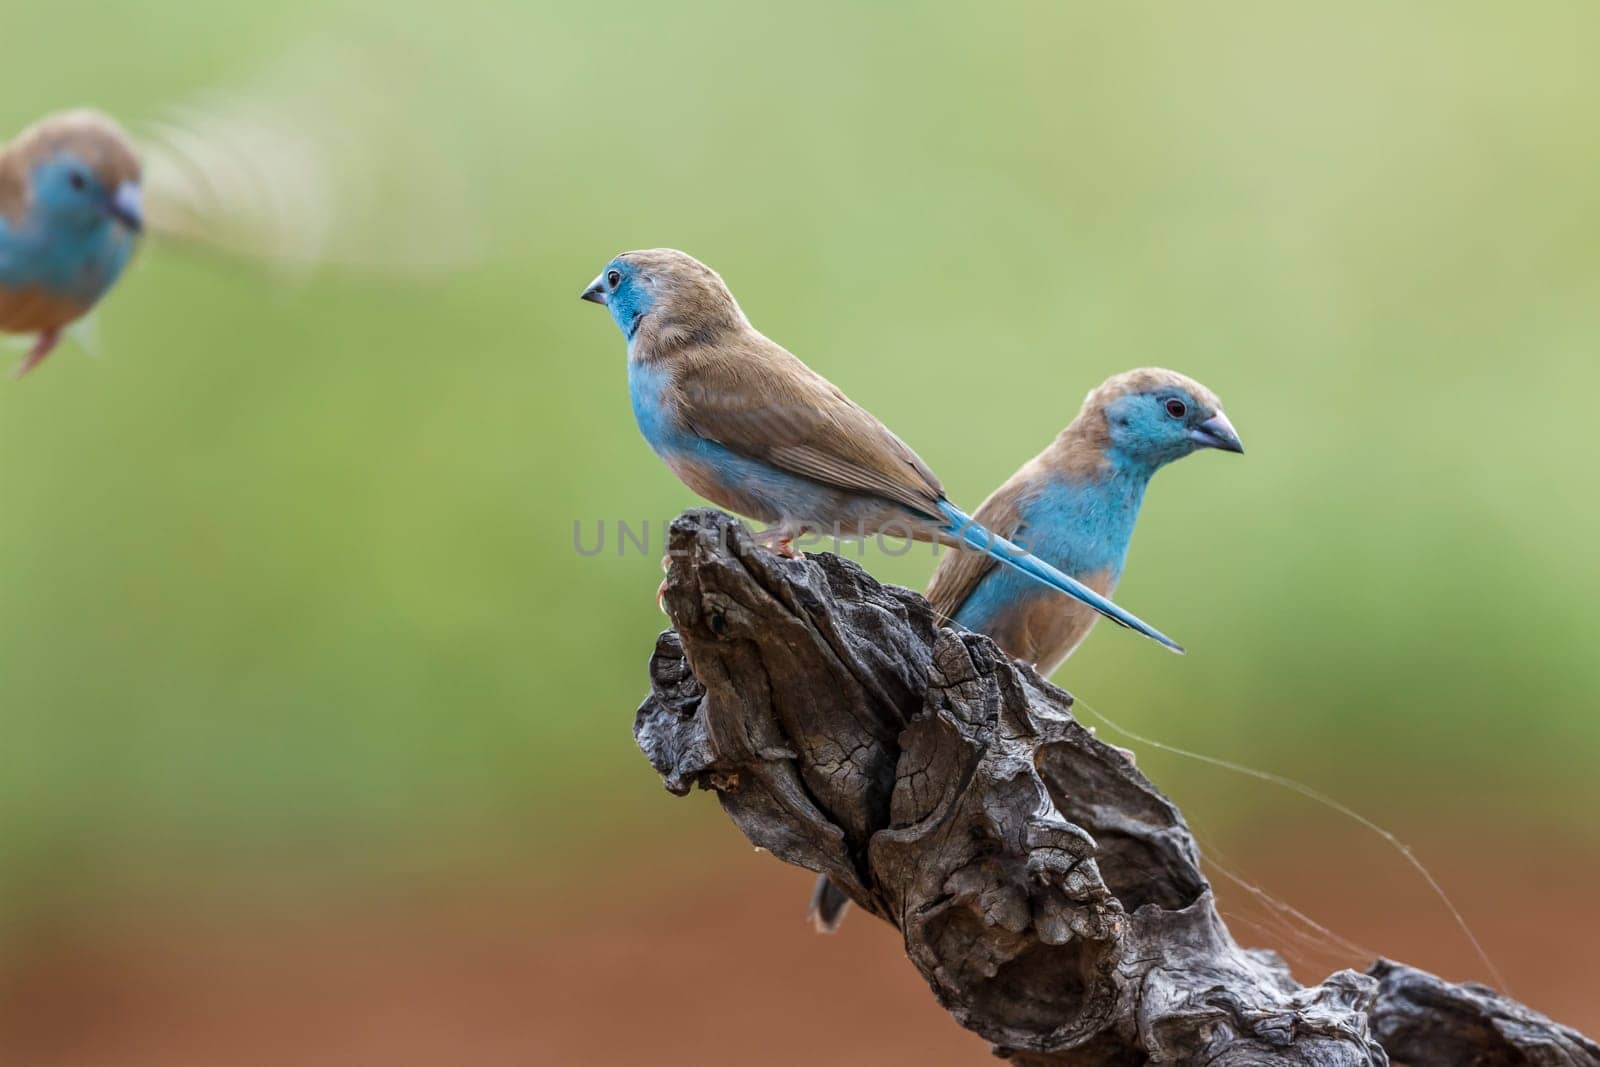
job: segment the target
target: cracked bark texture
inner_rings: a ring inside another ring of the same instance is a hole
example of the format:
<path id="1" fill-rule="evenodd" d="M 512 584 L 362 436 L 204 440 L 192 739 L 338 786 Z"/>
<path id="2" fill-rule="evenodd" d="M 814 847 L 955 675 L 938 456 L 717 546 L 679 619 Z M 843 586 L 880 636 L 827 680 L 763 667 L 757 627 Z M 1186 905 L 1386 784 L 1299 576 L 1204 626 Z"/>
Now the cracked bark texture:
<path id="1" fill-rule="evenodd" d="M 787 561 L 754 544 L 740 524 L 717 511 L 695 510 L 673 522 L 666 606 L 677 630 L 661 634 L 650 664 L 652 691 L 636 715 L 635 738 L 671 792 L 710 789 L 747 839 L 787 862 L 826 874 L 862 908 L 900 929 L 909 958 L 956 1021 L 990 1041 L 996 1054 L 1026 1065 L 1211 1064 L 1600 1065 L 1597 1044 L 1482 986 L 1450 984 L 1416 969 L 1380 960 L 1365 974 L 1345 970 L 1302 988 L 1276 953 L 1238 946 L 1219 916 L 1192 837 L 1179 811 L 1129 762 L 1073 719 L 1070 696 L 1004 656 L 984 637 L 940 627 L 920 595 L 876 582 L 852 562 L 826 553 Z"/>

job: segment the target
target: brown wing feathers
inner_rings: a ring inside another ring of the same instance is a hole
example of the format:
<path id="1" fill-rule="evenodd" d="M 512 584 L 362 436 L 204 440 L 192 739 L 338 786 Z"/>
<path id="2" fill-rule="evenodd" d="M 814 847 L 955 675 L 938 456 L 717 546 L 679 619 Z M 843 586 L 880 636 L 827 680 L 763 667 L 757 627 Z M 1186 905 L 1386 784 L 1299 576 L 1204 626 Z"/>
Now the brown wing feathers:
<path id="1" fill-rule="evenodd" d="M 695 432 L 741 453 L 827 485 L 883 496 L 929 517 L 938 518 L 937 503 L 944 495 L 939 481 L 914 452 L 875 418 L 785 350 L 751 330 L 733 352 L 725 339 L 716 348 L 681 353 L 675 388 L 686 421 Z"/>

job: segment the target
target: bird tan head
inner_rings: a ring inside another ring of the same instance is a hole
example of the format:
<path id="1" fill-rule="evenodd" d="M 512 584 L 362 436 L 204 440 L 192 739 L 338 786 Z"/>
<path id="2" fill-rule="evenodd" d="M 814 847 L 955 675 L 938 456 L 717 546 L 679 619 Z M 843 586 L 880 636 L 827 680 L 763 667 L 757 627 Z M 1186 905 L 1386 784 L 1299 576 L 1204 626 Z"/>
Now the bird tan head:
<path id="1" fill-rule="evenodd" d="M 1243 453 L 1243 447 L 1216 394 L 1201 383 L 1181 373 L 1163 368 L 1140 368 L 1112 376 L 1088 394 L 1078 415 L 1059 438 L 1079 463 L 1100 464 L 1115 461 L 1151 470 L 1203 447 Z"/>
<path id="2" fill-rule="evenodd" d="M 1087 395 L 1080 414 L 1097 410 L 1102 411 L 1119 398 L 1134 394 L 1168 391 L 1185 393 L 1200 405 L 1214 411 L 1221 410 L 1221 402 L 1215 393 L 1198 381 L 1179 372 L 1163 368 L 1148 367 L 1135 369 L 1113 375 Z"/>
<path id="3" fill-rule="evenodd" d="M 624 253 L 614 258 L 582 293 L 582 298 L 606 306 L 630 343 L 637 339 L 655 349 L 671 348 L 692 343 L 707 343 L 726 331 L 749 328 L 749 323 L 718 273 L 688 254 L 672 249 L 651 249 Z"/>
<path id="4" fill-rule="evenodd" d="M 139 193 L 142 163 L 132 141 L 114 120 L 94 110 L 78 110 L 50 116 L 23 131 L 0 154 L 0 211 L 14 220 L 38 203 L 67 210 L 73 206 L 73 193 L 95 194 L 105 213 L 137 231 L 143 222 Z"/>

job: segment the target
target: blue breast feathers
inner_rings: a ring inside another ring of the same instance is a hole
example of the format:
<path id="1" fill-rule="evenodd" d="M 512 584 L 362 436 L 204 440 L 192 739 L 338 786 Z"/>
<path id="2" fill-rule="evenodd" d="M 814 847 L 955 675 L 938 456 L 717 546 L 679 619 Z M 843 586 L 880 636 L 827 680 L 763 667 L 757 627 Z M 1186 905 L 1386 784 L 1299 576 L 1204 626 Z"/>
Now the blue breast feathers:
<path id="1" fill-rule="evenodd" d="M 132 255 L 135 238 L 110 222 L 82 229 L 46 226 L 26 219 L 15 222 L 0 218 L 0 284 L 14 289 L 41 288 L 55 296 L 88 304 L 98 301 L 118 279 Z"/>
<path id="2" fill-rule="evenodd" d="M 1019 500 L 1020 526 L 1014 540 L 1035 555 L 1082 582 L 1109 573 L 1113 584 L 1122 571 L 1149 476 L 1120 470 L 1101 480 L 1083 482 L 1056 475 L 1042 478 L 1036 487 Z M 993 567 L 956 611 L 955 622 L 971 630 L 987 631 L 1001 614 L 1013 612 L 1024 598 L 1053 597 L 1057 594 L 1010 567 Z"/>

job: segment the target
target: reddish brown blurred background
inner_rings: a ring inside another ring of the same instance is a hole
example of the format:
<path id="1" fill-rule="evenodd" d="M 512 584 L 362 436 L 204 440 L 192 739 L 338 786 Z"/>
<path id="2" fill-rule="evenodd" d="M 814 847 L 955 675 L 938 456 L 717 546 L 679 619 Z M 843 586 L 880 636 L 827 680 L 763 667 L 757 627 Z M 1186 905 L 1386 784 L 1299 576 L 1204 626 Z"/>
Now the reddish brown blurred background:
<path id="1" fill-rule="evenodd" d="M 937 1006 L 888 925 L 855 913 L 836 937 L 819 937 L 801 919 L 811 878 L 743 845 L 712 819 L 694 819 L 700 829 L 671 844 L 563 854 L 588 874 L 582 897 L 554 890 L 529 873 L 481 872 L 474 884 L 386 890 L 377 898 L 328 904 L 328 894 L 259 896 L 236 886 L 220 908 L 146 909 L 128 900 L 98 917 L 43 930 L 6 963 L 0 1033 L 8 1062 L 40 1067 L 203 1067 L 249 1065 L 604 1065 L 757 1062 L 779 1065 L 978 1064 L 988 1059 L 985 1043 L 961 1030 Z M 1472 841 L 1440 833 L 1413 842 L 1452 893 L 1518 996 L 1556 1018 L 1592 1032 L 1600 1029 L 1593 914 L 1600 855 L 1488 832 Z M 1420 881 L 1362 837 L 1331 833 L 1314 842 L 1283 827 L 1284 835 L 1269 849 L 1230 848 L 1234 866 L 1343 937 L 1455 978 L 1484 978 L 1483 966 Z M 1246 894 L 1214 877 L 1240 940 L 1283 949 L 1303 979 L 1362 962 L 1304 926 L 1289 932 Z M 254 913 L 242 920 L 238 901 L 251 899 Z"/>

